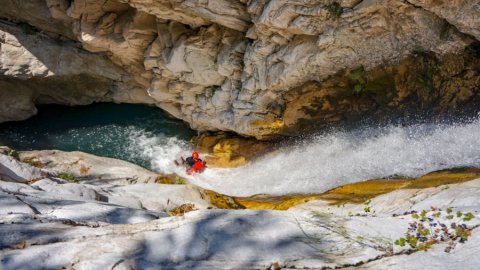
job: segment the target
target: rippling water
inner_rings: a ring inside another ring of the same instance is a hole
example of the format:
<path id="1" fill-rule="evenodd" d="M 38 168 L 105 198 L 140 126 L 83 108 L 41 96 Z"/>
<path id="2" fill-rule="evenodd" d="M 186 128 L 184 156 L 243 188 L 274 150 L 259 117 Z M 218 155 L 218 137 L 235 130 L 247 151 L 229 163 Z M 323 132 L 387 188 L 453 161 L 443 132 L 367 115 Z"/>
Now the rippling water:
<path id="1" fill-rule="evenodd" d="M 19 122 L 12 122 L 0 124 L 0 145 L 7 145 L 19 150 L 29 150 L 56 149 L 68 151 L 81 151 L 101 156 L 117 158 L 133 162 L 147 168 L 158 167 L 158 163 L 152 164 L 152 155 L 146 155 L 149 145 L 160 147 L 164 149 L 175 149 L 176 145 L 186 149 L 188 140 L 195 134 L 182 122 L 168 119 L 160 109 L 141 105 L 125 104 L 100 103 L 87 106 L 68 107 L 55 105 L 39 106 L 39 114 L 25 121 Z M 156 154 L 162 154 L 160 150 L 156 149 Z"/>

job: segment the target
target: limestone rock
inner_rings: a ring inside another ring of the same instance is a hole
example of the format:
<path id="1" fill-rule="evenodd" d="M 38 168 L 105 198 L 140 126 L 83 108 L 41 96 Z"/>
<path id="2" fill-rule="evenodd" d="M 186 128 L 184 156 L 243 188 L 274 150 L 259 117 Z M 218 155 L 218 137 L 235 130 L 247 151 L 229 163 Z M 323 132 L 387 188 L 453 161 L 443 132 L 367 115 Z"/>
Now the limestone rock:
<path id="1" fill-rule="evenodd" d="M 176 1 L 159 0 L 161 1 L 145 0 L 119 0 L 125 2 L 138 9 L 154 15 L 161 19 L 168 20 L 177 21 L 183 24 L 186 24 L 194 28 L 211 24 L 212 22 L 238 31 L 246 31 L 250 23 L 250 19 L 245 7 L 245 3 L 233 0 L 202 0 L 186 1 L 182 0 Z"/>
<path id="2" fill-rule="evenodd" d="M 461 31 L 474 36 L 478 40 L 480 40 L 480 18 L 478 15 L 480 12 L 480 6 L 478 0 L 456 1 L 445 1 L 423 0 L 408 0 L 408 2 L 421 7 L 438 15 L 439 17 L 444 18 L 451 24 Z M 445 31 L 444 35 L 448 35 L 449 33 Z M 447 31 L 450 29 L 444 29 Z"/>
<path id="3" fill-rule="evenodd" d="M 411 0 L 407 1 L 313 0 L 253 0 L 249 1 L 219 0 L 106 0 L 37 0 L 31 1 L 5 0 L 0 14 L 3 23 L 13 23 L 18 26 L 4 30 L 0 37 L 3 55 L 0 59 L 0 73 L 8 78 L 29 80 L 13 82 L 18 85 L 18 117 L 8 109 L 0 109 L 0 121 L 23 119 L 35 113 L 34 103 L 86 104 L 95 101 L 135 102 L 154 104 L 201 131 L 230 131 L 263 139 L 306 132 L 301 127 L 316 125 L 321 127 L 370 117 L 372 113 L 383 115 L 406 109 L 403 102 L 417 94 L 422 106 L 432 108 L 436 113 L 477 106 L 479 98 L 474 90 L 478 87 L 478 45 L 479 40 L 478 1 L 445 1 Z M 462 65 L 444 65 L 438 75 L 434 76 L 423 69 L 423 84 L 412 87 L 411 83 L 421 67 L 430 67 L 448 60 L 451 55 L 463 55 L 468 60 Z M 64 92 L 42 90 L 40 97 L 33 85 L 52 84 L 57 89 L 70 89 Z M 352 81 L 351 73 L 361 67 L 370 81 Z M 33 49 L 12 63 L 24 49 L 12 45 L 15 37 L 22 47 Z M 382 68 L 385 76 L 396 72 L 397 77 L 378 81 Z M 13 104 L 11 94 L 1 93 L 4 104 Z M 424 61 L 409 61 L 421 54 L 431 55 Z M 77 50 L 80 46 L 91 54 L 81 51 L 75 56 L 70 54 L 71 49 Z M 11 88 L 10 80 L 0 79 L 5 88 Z M 50 47 L 39 36 L 50 37 Z M 404 73 L 408 83 L 400 83 Z M 31 61 L 32 55 L 40 61 Z M 39 41 L 41 46 L 31 46 Z"/>
<path id="4" fill-rule="evenodd" d="M 41 34 L 30 35 L 25 33 L 19 28 L 10 24 L 0 23 L 0 97 L 0 112 L 0 122 L 25 119 L 36 113 L 35 103 L 53 103 L 71 105 L 83 105 L 98 101 L 117 101 L 150 103 L 152 102 L 144 90 L 138 95 L 139 86 L 121 69 L 104 57 L 87 52 L 79 48 L 79 44 L 69 41 L 61 43 Z"/>
<path id="5" fill-rule="evenodd" d="M 42 179 L 46 174 L 37 168 L 30 166 L 19 161 L 12 157 L 6 155 L 0 154 L 0 178 L 6 181 L 11 181 L 24 183 L 29 181 L 34 180 Z"/>
<path id="6" fill-rule="evenodd" d="M 65 152 L 57 150 L 44 150 L 42 151 L 29 151 L 20 153 L 20 159 L 37 165 L 46 171 L 48 171 L 55 175 L 62 172 L 66 172 L 72 174 L 80 180 L 90 182 L 95 182 L 124 183 L 154 183 L 158 175 L 143 168 L 125 161 L 103 157 L 99 157 L 89 154 L 81 152 Z"/>
<path id="7" fill-rule="evenodd" d="M 194 143 L 200 151 L 208 154 L 205 158 L 208 167 L 212 167 L 231 168 L 245 165 L 253 159 L 272 150 L 272 144 L 265 142 L 260 142 L 255 140 L 243 138 L 229 138 L 226 134 L 222 134 L 211 136 L 204 134 L 195 140 L 198 140 Z"/>
<path id="8" fill-rule="evenodd" d="M 324 201 L 313 201 L 291 208 L 287 211 L 265 211 L 210 209 L 196 189 L 181 185 L 131 184 L 125 181 L 82 181 L 75 185 L 49 177 L 29 184 L 0 180 L 0 250 L 0 261 L 5 269 L 29 268 L 32 264 L 39 268 L 70 268 L 86 269 L 136 267 L 144 269 L 156 269 L 159 265 L 171 269 L 202 268 L 207 269 L 266 269 L 272 266 L 284 268 L 308 268 L 312 269 L 357 267 L 369 269 L 381 269 L 386 265 L 413 269 L 434 267 L 474 269 L 479 261 L 472 254 L 479 250 L 480 220 L 478 213 L 479 207 L 480 179 L 426 189 L 401 189 L 374 198 L 367 203 L 347 203 L 337 206 Z M 466 242 L 460 243 L 449 253 L 445 253 L 446 244 L 438 243 L 426 252 L 394 245 L 394 241 L 404 236 L 410 224 L 416 221 L 407 211 L 430 211 L 432 206 L 443 209 L 441 219 L 451 228 L 454 224 L 466 224 L 472 234 Z M 41 161 L 46 170 L 64 170 L 74 157 L 83 157 L 76 162 L 82 164 L 87 160 L 94 162 L 105 172 L 110 165 L 112 178 L 124 178 L 126 174 L 116 166 L 122 166 L 138 172 L 135 167 L 125 162 L 75 153 L 43 151 L 21 153 L 20 157 L 36 156 L 40 159 L 28 161 L 39 166 Z M 162 210 L 190 204 L 202 209 L 189 212 L 180 217 L 170 217 Z M 450 219 L 445 213 L 448 206 L 457 211 L 470 212 L 471 218 L 467 222 L 457 215 Z M 9 161 L 0 163 L 12 168 L 13 157 L 6 157 Z M 364 209 L 367 204 L 371 208 L 369 213 Z M 92 170 L 92 176 L 100 176 Z"/>

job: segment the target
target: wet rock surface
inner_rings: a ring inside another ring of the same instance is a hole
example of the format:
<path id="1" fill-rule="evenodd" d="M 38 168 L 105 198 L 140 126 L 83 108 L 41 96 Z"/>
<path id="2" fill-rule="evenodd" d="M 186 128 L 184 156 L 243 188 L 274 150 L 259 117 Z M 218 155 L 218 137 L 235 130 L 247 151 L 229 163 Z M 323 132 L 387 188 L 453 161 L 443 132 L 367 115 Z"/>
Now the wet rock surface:
<path id="1" fill-rule="evenodd" d="M 437 173 L 414 181 L 406 188 L 371 197 L 360 194 L 361 200 L 342 201 L 337 205 L 332 205 L 330 200 L 318 197 L 285 211 L 211 209 L 208 192 L 200 190 L 190 185 L 142 183 L 143 179 L 148 182 L 149 177 L 138 177 L 137 184 L 127 180 L 131 177 L 120 171 L 115 178 L 115 165 L 120 165 L 139 175 L 146 174 L 134 165 L 112 159 L 96 157 L 76 152 L 33 151 L 20 153 L 19 157 L 28 163 L 21 163 L 13 157 L 1 154 L 1 165 L 10 167 L 11 163 L 41 171 L 46 174 L 45 178 L 32 181 L 30 175 L 17 173 L 18 182 L 0 175 L 0 230 L 3 236 L 0 242 L 0 262 L 4 269 L 30 268 L 32 264 L 41 268 L 63 268 L 88 269 L 129 267 L 136 269 L 154 269 L 159 267 L 171 269 L 213 269 L 255 269 L 272 267 L 293 268 L 330 268 L 355 266 L 359 268 L 382 268 L 385 264 L 397 268 L 406 263 L 412 269 L 434 266 L 442 269 L 454 265 L 467 270 L 476 265 L 475 257 L 469 256 L 478 249 L 479 204 L 480 180 L 469 180 L 476 170 L 442 175 Z M 459 242 L 447 254 L 444 250 L 448 247 L 446 242 L 435 244 L 426 252 L 413 248 L 396 246 L 394 241 L 404 236 L 410 225 L 424 217 L 430 217 L 433 213 L 441 212 L 436 221 L 446 224 L 455 222 L 469 229 L 471 236 L 465 241 Z M 78 176 L 76 165 L 69 162 L 73 158 L 82 159 L 76 163 L 96 162 L 83 176 Z M 107 170 L 111 166 L 110 176 L 116 180 L 101 179 L 94 166 Z M 434 179 L 440 186 L 425 188 Z M 353 185 L 342 192 L 360 190 Z M 58 173 L 64 170 L 73 176 L 67 177 Z M 449 211 L 457 214 L 449 220 Z M 78 177 L 76 182 L 71 177 Z"/>

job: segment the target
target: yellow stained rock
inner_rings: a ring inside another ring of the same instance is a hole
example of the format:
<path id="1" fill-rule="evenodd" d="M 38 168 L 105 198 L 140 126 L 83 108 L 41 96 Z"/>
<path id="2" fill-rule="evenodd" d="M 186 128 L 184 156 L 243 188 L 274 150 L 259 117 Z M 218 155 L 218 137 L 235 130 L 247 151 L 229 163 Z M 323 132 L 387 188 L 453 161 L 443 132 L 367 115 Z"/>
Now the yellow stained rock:
<path id="1" fill-rule="evenodd" d="M 312 200 L 324 200 L 328 201 L 332 204 L 355 203 L 362 203 L 368 199 L 400 189 L 414 188 L 417 189 L 433 187 L 464 182 L 475 179 L 480 178 L 480 169 L 472 168 L 461 169 L 433 172 L 415 179 L 388 179 L 372 180 L 344 185 L 320 194 L 281 196 L 258 195 L 250 197 L 231 197 L 219 194 L 212 191 L 208 191 L 210 195 L 207 196 L 211 203 L 220 208 L 229 209 L 236 209 L 275 210 L 286 210 L 294 206 L 305 203 Z"/>
<path id="2" fill-rule="evenodd" d="M 271 143 L 259 141 L 253 139 L 237 137 L 228 137 L 228 135 L 222 133 L 215 135 L 202 135 L 197 140 L 197 149 L 208 154 L 205 158 L 208 167 L 229 168 L 242 166 L 248 163 L 252 159 L 267 152 L 271 148 Z"/>

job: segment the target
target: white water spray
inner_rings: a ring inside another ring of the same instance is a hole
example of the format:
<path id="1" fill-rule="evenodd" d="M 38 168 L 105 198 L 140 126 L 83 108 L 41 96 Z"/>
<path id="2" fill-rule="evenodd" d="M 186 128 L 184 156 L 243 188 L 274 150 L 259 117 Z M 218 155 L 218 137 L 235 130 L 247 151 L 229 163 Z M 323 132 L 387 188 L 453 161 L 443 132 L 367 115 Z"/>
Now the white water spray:
<path id="1" fill-rule="evenodd" d="M 417 177 L 432 171 L 463 166 L 480 166 L 480 119 L 467 124 L 441 125 L 424 124 L 405 127 L 392 126 L 387 128 L 366 129 L 347 132 L 336 132 L 311 138 L 298 145 L 281 149 L 241 168 L 231 169 L 208 169 L 202 174 L 189 177 L 190 181 L 199 186 L 232 196 L 248 196 L 258 194 L 280 195 L 298 193 L 318 193 L 345 184 L 364 180 L 389 177 L 396 175 L 408 177 Z M 174 172 L 186 177 L 184 170 L 174 167 L 172 160 L 182 155 L 189 155 L 191 150 L 187 144 L 174 139 L 162 140 L 143 135 L 135 137 L 137 150 L 151 158 L 154 169 L 167 173 Z"/>

